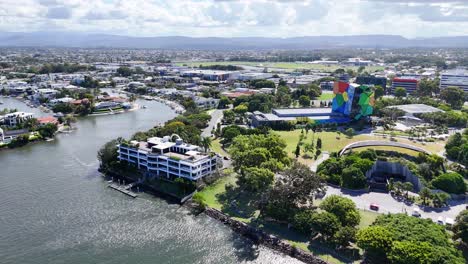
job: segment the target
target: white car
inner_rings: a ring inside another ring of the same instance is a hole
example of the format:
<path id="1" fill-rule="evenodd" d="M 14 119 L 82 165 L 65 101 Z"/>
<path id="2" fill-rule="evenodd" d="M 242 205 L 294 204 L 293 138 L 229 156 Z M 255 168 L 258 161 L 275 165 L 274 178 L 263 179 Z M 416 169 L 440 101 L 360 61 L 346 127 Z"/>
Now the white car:
<path id="1" fill-rule="evenodd" d="M 419 208 L 414 208 L 412 214 L 412 216 L 417 217 L 421 217 L 421 214 Z"/>
<path id="2" fill-rule="evenodd" d="M 445 219 L 445 223 L 448 227 L 452 227 L 453 226 L 455 222 L 454 223 L 454 219 L 446 217 L 448 218 Z"/>

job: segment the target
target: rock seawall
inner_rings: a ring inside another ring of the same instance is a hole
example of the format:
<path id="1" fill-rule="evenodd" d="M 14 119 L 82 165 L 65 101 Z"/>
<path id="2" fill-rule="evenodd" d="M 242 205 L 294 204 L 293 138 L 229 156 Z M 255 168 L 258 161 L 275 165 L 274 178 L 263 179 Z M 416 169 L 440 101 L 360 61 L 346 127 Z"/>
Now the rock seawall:
<path id="1" fill-rule="evenodd" d="M 310 253 L 298 248 L 294 247 L 288 243 L 275 236 L 268 234 L 261 230 L 239 221 L 231 219 L 230 217 L 219 211 L 215 209 L 211 208 L 206 208 L 205 214 L 219 221 L 228 226 L 233 230 L 238 233 L 254 241 L 255 243 L 260 244 L 277 251 L 295 258 L 306 263 L 311 264 L 326 264 L 328 263 L 322 260 Z"/>

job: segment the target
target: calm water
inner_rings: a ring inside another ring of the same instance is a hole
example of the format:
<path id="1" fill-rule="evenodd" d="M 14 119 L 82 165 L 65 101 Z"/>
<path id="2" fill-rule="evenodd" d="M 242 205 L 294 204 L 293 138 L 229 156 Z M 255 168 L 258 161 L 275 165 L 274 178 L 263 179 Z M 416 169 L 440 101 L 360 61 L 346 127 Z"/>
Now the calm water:
<path id="1" fill-rule="evenodd" d="M 149 108 L 133 112 L 111 116 L 89 117 L 81 119 L 74 125 L 79 129 L 71 134 L 60 134 L 55 141 L 40 143 L 13 150 L 0 151 L 0 263 L 113 263 L 296 263 L 300 262 L 264 248 L 256 249 L 246 240 L 240 237 L 221 224 L 203 215 L 194 217 L 185 209 L 145 194 L 134 200 L 108 188 L 97 170 L 96 152 L 102 144 L 118 136 L 127 137 L 139 130 L 147 130 L 156 124 L 176 116 L 169 108 L 157 102 L 139 101 Z M 32 109 L 14 99 L 0 98 L 4 103 L 0 108 L 13 107 L 23 111 L 41 113 L 36 109 Z"/>

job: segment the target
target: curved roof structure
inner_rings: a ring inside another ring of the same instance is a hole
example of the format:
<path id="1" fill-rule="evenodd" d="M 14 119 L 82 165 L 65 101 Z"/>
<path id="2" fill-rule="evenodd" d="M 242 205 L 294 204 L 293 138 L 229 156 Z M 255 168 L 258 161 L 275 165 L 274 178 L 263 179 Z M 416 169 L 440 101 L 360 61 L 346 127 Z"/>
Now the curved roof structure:
<path id="1" fill-rule="evenodd" d="M 360 141 L 349 144 L 342 149 L 339 153 L 341 157 L 346 151 L 351 149 L 364 147 L 381 146 L 385 146 L 402 148 L 411 150 L 427 154 L 431 154 L 430 152 L 422 148 L 412 145 L 404 143 L 390 141 L 376 140 L 369 140 L 365 141 Z"/>

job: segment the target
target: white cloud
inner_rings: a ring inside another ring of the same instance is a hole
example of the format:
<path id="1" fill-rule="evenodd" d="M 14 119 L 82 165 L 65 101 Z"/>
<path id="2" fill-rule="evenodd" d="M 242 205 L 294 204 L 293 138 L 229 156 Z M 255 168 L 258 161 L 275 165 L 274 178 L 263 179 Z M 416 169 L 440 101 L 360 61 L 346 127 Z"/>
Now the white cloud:
<path id="1" fill-rule="evenodd" d="M 193 36 L 268 36 L 283 37 L 317 35 L 386 34 L 403 35 L 409 37 L 421 37 L 453 35 L 468 35 L 468 1 L 456 0 L 391 0 L 232 0 L 106 0 L 0 0 L 0 31 L 43 31 L 52 30 L 98 32 L 138 36 L 182 35 Z"/>

